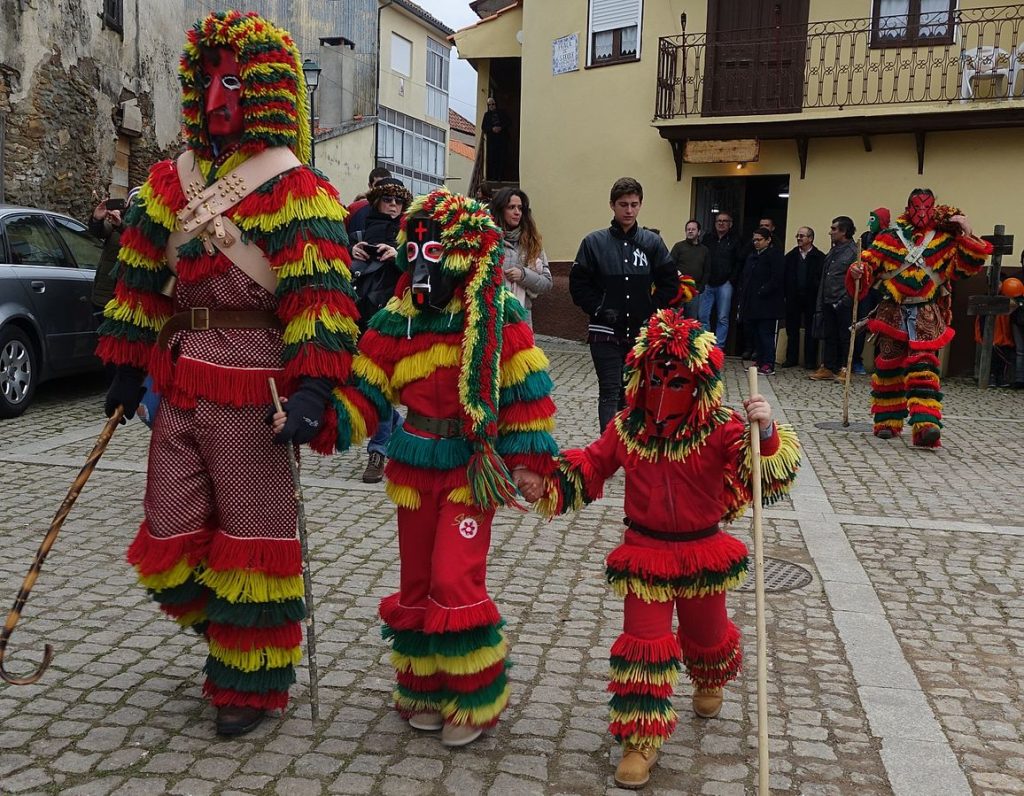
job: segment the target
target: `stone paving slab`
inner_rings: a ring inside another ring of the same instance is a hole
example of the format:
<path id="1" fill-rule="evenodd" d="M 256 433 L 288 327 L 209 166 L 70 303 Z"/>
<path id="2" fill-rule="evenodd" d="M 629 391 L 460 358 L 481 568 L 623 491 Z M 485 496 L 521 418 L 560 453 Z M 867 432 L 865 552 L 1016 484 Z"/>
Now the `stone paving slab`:
<path id="1" fill-rule="evenodd" d="M 25 611 L 6 663 L 11 672 L 32 669 L 45 640 L 55 646 L 55 662 L 38 685 L 0 688 L 0 793 L 155 794 L 616 794 L 611 775 L 618 753 L 605 733 L 607 654 L 621 624 L 621 605 L 603 581 L 603 558 L 621 535 L 621 476 L 611 480 L 606 497 L 577 516 L 545 522 L 531 515 L 503 511 L 496 516 L 488 582 L 507 620 L 514 662 L 512 705 L 499 726 L 467 750 L 445 750 L 432 735 L 414 732 L 389 709 L 391 675 L 375 612 L 378 600 L 397 586 L 394 513 L 380 486 L 358 482 L 365 460 L 361 451 L 303 461 L 317 612 L 321 722 L 310 725 L 305 664 L 288 711 L 243 739 L 217 739 L 200 693 L 203 646 L 157 614 L 123 562 L 123 551 L 140 519 L 147 432 L 137 422 L 121 429 L 69 518 Z M 951 749 L 976 794 L 1021 793 L 1020 649 L 1024 623 L 1021 595 L 1024 547 L 1019 535 L 970 532 L 1020 526 L 1014 497 L 986 504 L 954 474 L 1009 466 L 1010 449 L 991 455 L 1004 428 L 990 420 L 950 420 L 947 433 L 969 440 L 969 450 L 924 460 L 949 460 L 945 502 L 924 512 L 915 503 L 872 500 L 883 458 L 866 467 L 812 423 L 838 417 L 835 391 L 782 370 L 768 385 L 806 442 L 808 484 L 821 484 L 817 497 L 778 504 L 765 514 L 766 553 L 805 566 L 815 575 L 809 587 L 768 595 L 770 720 L 773 792 L 798 794 L 911 794 L 930 761 Z M 18 421 L 0 421 L 0 451 L 6 463 L 0 527 L 0 600 L 13 597 L 44 531 L 101 425 L 102 379 L 45 386 L 37 405 Z M 729 690 L 719 719 L 698 721 L 688 711 L 689 686 L 678 688 L 679 726 L 644 793 L 745 794 L 757 790 L 754 595 L 744 591 L 729 598 L 734 617 L 744 632 L 745 673 Z M 596 435 L 596 386 L 587 348 L 567 341 L 544 340 L 555 380 L 560 444 L 583 445 Z M 936 734 L 894 746 L 877 723 L 891 704 L 873 705 L 871 690 L 899 683 L 934 716 Z M 805 539 L 806 523 L 823 511 L 855 521 L 838 523 L 861 577 L 837 576 L 828 552 L 813 555 Z M 857 680 L 883 627 L 855 627 L 843 608 L 873 606 L 898 643 L 876 680 Z M 1009 418 L 1014 395 L 987 394 L 981 403 L 958 386 L 950 403 L 982 418 L 989 404 Z M 727 362 L 727 399 L 736 404 L 746 392 L 746 375 L 738 362 Z M 955 500 L 985 508 L 986 516 L 964 514 Z M 916 528 L 917 518 L 934 519 L 940 530 Z M 734 531 L 749 542 L 749 516 Z M 942 519 L 960 522 L 960 530 L 941 530 Z M 917 465 L 923 454 L 910 450 L 904 461 Z"/>

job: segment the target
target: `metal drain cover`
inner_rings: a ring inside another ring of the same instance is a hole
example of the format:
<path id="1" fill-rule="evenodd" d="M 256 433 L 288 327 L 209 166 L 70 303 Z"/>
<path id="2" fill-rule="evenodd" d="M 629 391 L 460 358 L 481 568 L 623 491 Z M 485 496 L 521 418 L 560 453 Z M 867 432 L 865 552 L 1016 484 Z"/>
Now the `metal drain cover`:
<path id="1" fill-rule="evenodd" d="M 764 561 L 765 575 L 765 592 L 781 592 L 795 590 L 806 586 L 812 582 L 813 577 L 810 571 L 800 565 L 785 560 L 766 557 Z M 753 563 L 751 559 L 751 568 L 747 579 L 738 590 L 751 592 L 755 591 Z"/>
<path id="2" fill-rule="evenodd" d="M 815 427 L 824 430 L 840 431 L 858 433 L 873 433 L 873 424 L 862 422 L 852 422 L 847 426 L 843 426 L 842 421 L 823 421 L 815 424 Z"/>

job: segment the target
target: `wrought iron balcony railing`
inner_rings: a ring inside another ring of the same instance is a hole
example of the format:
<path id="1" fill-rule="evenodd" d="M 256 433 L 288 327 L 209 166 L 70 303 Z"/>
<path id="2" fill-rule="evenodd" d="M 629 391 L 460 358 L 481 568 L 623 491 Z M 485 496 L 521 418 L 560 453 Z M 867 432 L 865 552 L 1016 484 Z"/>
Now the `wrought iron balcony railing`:
<path id="1" fill-rule="evenodd" d="M 920 103 L 968 103 L 982 98 L 1012 100 L 1024 97 L 1024 4 L 922 15 L 916 20 L 903 17 L 860 18 L 712 33 L 683 34 L 659 39 L 658 77 L 655 119 L 800 112 L 805 110 Z"/>

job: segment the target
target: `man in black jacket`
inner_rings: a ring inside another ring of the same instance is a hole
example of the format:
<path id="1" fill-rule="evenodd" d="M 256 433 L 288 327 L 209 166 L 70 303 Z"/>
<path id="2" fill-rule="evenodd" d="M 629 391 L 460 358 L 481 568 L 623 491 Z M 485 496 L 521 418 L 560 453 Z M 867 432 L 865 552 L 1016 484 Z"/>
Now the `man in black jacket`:
<path id="1" fill-rule="evenodd" d="M 715 219 L 715 229 L 704 236 L 703 244 L 709 251 L 707 285 L 700 295 L 699 318 L 704 327 L 710 329 L 712 308 L 715 309 L 717 319 L 715 329 L 717 347 L 724 351 L 728 335 L 733 293 L 733 283 L 738 277 L 742 265 L 740 243 L 733 231 L 733 216 L 727 212 L 719 212 Z"/>
<path id="2" fill-rule="evenodd" d="M 623 367 L 626 355 L 632 347 L 641 328 L 655 310 L 667 307 L 679 291 L 679 277 L 666 245 L 659 235 L 638 225 L 637 218 L 642 205 L 643 188 L 634 178 L 621 178 L 613 184 L 610 195 L 610 204 L 614 217 L 609 227 L 592 232 L 583 239 L 570 272 L 570 292 L 574 303 L 590 316 L 588 338 L 599 386 L 598 411 L 601 432 L 624 405 Z"/>
<path id="3" fill-rule="evenodd" d="M 800 226 L 796 234 L 797 245 L 785 255 L 785 283 L 787 350 L 783 368 L 794 367 L 799 364 L 801 327 L 804 331 L 804 367 L 813 371 L 817 366 L 819 342 L 812 334 L 812 323 L 825 254 L 814 245 L 814 231 L 810 227 Z"/>

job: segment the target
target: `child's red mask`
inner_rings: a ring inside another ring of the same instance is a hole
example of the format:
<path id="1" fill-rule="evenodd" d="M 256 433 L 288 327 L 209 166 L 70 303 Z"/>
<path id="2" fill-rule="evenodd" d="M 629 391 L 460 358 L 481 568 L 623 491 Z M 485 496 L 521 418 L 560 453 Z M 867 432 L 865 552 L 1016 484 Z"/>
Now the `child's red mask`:
<path id="1" fill-rule="evenodd" d="M 644 367 L 643 408 L 645 412 L 645 428 L 650 436 L 671 437 L 688 421 L 696 398 L 696 380 L 693 373 L 681 359 L 662 356 L 649 360 Z"/>
<path id="2" fill-rule="evenodd" d="M 204 108 L 208 134 L 212 137 L 229 138 L 240 136 L 243 130 L 243 116 L 241 106 L 241 80 L 239 76 L 239 66 L 233 51 L 227 48 L 219 48 L 203 53 L 200 78 L 204 94 Z"/>

